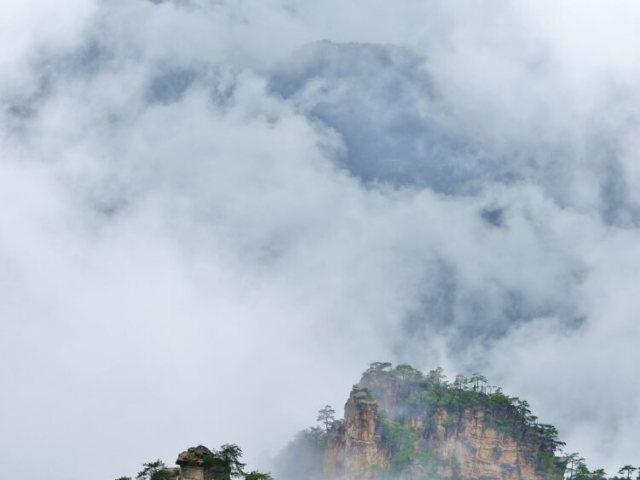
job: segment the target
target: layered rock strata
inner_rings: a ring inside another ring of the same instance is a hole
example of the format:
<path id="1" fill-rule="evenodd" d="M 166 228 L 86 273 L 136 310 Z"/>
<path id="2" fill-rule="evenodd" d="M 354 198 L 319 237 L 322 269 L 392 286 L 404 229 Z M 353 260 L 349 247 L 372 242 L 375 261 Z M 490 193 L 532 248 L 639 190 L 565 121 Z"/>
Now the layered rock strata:
<path id="1" fill-rule="evenodd" d="M 381 437 L 380 425 L 377 419 L 378 413 L 378 406 L 365 389 L 354 386 L 349 398 L 345 405 L 345 420 L 343 424 L 337 424 L 330 430 L 325 458 L 325 473 L 330 477 L 335 479 L 356 480 L 373 478 L 376 471 L 386 468 L 388 464 L 387 453 L 380 447 Z"/>
<path id="2" fill-rule="evenodd" d="M 398 478 L 440 480 L 552 480 L 541 473 L 539 466 L 541 444 L 531 440 L 521 440 L 492 426 L 487 420 L 485 411 L 468 409 L 460 414 L 452 414 L 439 407 L 427 418 L 427 411 L 422 415 L 403 415 L 402 427 L 414 432 L 415 444 L 413 453 L 417 459 L 422 454 L 433 460 L 428 471 L 418 462 L 408 461 L 409 466 Z M 329 433 L 324 465 L 325 474 L 333 480 L 374 480 L 388 469 L 393 458 L 383 438 L 385 417 L 378 414 L 379 405 L 367 389 L 355 385 L 345 406 L 344 423 L 335 425 Z M 388 395 L 397 392 L 386 392 L 381 404 L 391 405 L 396 401 Z M 557 472 L 564 471 L 558 459 L 551 456 L 557 464 Z"/>

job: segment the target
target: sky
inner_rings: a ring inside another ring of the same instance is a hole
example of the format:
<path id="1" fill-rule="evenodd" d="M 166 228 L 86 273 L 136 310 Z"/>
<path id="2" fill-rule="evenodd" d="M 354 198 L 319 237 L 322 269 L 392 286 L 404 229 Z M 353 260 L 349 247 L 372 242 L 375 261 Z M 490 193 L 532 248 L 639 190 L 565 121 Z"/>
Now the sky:
<path id="1" fill-rule="evenodd" d="M 262 466 L 300 429 L 314 424 L 317 410 L 328 403 L 340 410 L 359 374 L 373 361 L 407 362 L 424 371 L 442 365 L 450 375 L 480 371 L 509 394 L 527 399 L 542 422 L 556 424 L 569 452 L 579 452 L 591 467 L 605 467 L 610 475 L 622 465 L 640 461 L 640 374 L 638 364 L 640 289 L 640 5 L 632 1 L 558 1 L 294 0 L 68 0 L 4 0 L 0 5 L 0 378 L 0 469 L 7 478 L 107 479 L 136 474 L 142 463 L 160 458 L 170 465 L 187 446 L 238 443 L 252 466 Z"/>

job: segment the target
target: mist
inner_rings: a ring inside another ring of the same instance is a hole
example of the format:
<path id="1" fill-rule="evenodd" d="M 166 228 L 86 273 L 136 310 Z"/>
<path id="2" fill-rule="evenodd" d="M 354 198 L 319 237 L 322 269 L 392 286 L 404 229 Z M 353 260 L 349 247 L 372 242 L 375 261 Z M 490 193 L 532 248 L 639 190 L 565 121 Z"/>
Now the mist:
<path id="1" fill-rule="evenodd" d="M 0 409 L 0 467 L 7 477 L 112 478 L 136 473 L 143 462 L 160 458 L 170 464 L 187 446 L 238 443 L 251 466 L 275 455 L 297 431 L 314 423 L 317 410 L 328 403 L 340 411 L 352 386 L 371 360 L 405 361 L 425 371 L 441 364 L 450 376 L 479 370 L 508 392 L 528 400 L 539 419 L 557 426 L 569 452 L 579 451 L 590 465 L 613 470 L 633 460 L 640 437 L 640 387 L 635 353 L 640 334 L 636 283 L 640 280 L 640 170 L 638 160 L 639 7 L 632 1 L 606 6 L 599 2 L 440 2 L 357 0 L 352 2 L 168 0 L 73 1 L 61 6 L 45 0 L 9 1 L 0 6 L 0 376 L 4 389 Z"/>

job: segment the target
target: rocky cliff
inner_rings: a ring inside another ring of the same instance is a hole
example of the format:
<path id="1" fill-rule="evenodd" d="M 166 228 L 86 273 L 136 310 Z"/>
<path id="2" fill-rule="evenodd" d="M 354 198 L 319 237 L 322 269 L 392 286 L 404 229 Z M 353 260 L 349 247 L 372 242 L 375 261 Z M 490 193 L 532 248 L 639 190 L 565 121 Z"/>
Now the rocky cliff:
<path id="1" fill-rule="evenodd" d="M 328 435 L 324 466 L 325 473 L 332 478 L 349 479 L 370 478 L 373 471 L 385 469 L 388 465 L 388 456 L 382 445 L 382 432 L 379 420 L 377 402 L 370 398 L 370 394 L 364 389 L 354 386 L 350 396 L 345 406 L 345 421 L 336 423 Z"/>
<path id="2" fill-rule="evenodd" d="M 487 413 L 482 410 L 474 411 L 466 410 L 460 420 L 447 421 L 452 415 L 443 410 L 439 410 L 436 415 L 434 431 L 429 433 L 427 438 L 433 454 L 440 461 L 437 467 L 437 473 L 444 478 L 495 480 L 549 480 L 546 475 L 550 473 L 547 469 L 541 468 L 538 461 L 541 445 L 533 440 L 522 441 L 493 427 L 487 427 L 484 417 Z M 449 428 L 447 424 L 454 424 Z"/>
<path id="3" fill-rule="evenodd" d="M 538 425 L 528 409 L 527 403 L 505 395 L 501 392 L 489 393 L 480 384 L 460 383 L 456 386 L 449 385 L 431 371 L 426 377 L 414 370 L 405 369 L 400 371 L 387 367 L 381 370 L 368 371 L 353 389 L 345 406 L 344 422 L 337 422 L 328 434 L 323 472 L 330 478 L 337 480 L 370 480 L 384 478 L 405 479 L 460 480 L 554 480 L 563 478 L 564 467 L 560 459 L 555 456 L 555 448 L 562 443 L 557 441 L 555 428 L 547 425 Z"/>

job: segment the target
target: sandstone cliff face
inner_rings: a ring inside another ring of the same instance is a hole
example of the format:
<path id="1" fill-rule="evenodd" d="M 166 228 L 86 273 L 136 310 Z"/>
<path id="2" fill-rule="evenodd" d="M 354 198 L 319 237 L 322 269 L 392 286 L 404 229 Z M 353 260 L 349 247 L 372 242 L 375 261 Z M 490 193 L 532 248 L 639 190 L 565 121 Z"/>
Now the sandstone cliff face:
<path id="1" fill-rule="evenodd" d="M 436 414 L 434 431 L 428 435 L 428 442 L 435 457 L 441 460 L 437 468 L 438 474 L 444 478 L 452 478 L 480 480 L 547 480 L 536 470 L 535 461 L 531 457 L 538 447 L 537 445 L 518 441 L 508 435 L 485 425 L 483 411 L 465 411 L 462 417 L 453 422 L 447 421 L 450 415 L 440 409 Z"/>
<path id="2" fill-rule="evenodd" d="M 388 464 L 386 452 L 380 447 L 381 439 L 380 425 L 377 419 L 378 403 L 369 399 L 366 391 L 355 385 L 345 406 L 345 423 L 337 425 L 330 431 L 325 459 L 325 472 L 330 478 L 348 480 L 361 480 L 373 478 L 377 470 L 386 468 Z"/>
<path id="3" fill-rule="evenodd" d="M 516 438 L 491 426 L 485 417 L 486 411 L 469 409 L 460 413 L 452 414 L 439 407 L 429 414 L 426 410 L 418 414 L 401 413 L 396 428 L 405 433 L 413 442 L 409 448 L 409 457 L 422 458 L 422 463 L 407 458 L 407 467 L 403 472 L 391 477 L 383 475 L 393 461 L 394 452 L 386 433 L 386 420 L 378 414 L 379 405 L 368 390 L 355 386 L 345 406 L 345 424 L 336 425 L 329 434 L 324 466 L 325 474 L 330 478 L 338 480 L 370 480 L 378 477 L 441 480 L 551 480 L 558 477 L 542 473 L 540 466 L 540 454 L 545 447 L 533 439 Z M 376 397 L 381 399 L 380 407 L 396 408 L 401 404 L 397 400 L 398 393 L 393 385 L 385 390 L 378 390 Z M 556 461 L 552 454 L 545 457 Z"/>

